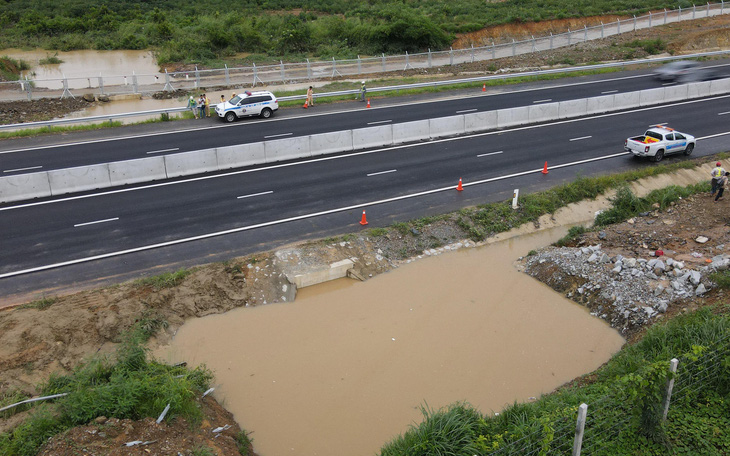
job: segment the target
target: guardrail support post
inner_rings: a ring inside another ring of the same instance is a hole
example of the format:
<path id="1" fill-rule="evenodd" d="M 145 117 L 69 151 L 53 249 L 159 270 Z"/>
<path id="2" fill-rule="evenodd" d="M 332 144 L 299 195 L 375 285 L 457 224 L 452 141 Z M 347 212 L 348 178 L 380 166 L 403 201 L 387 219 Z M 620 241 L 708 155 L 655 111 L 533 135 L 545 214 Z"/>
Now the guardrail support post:
<path id="1" fill-rule="evenodd" d="M 382 54 L 381 52 L 381 63 L 382 71 L 385 72 L 386 70 L 386 57 L 383 52 Z"/>
<path id="2" fill-rule="evenodd" d="M 61 99 L 68 97 L 75 98 L 70 91 L 68 87 L 68 83 L 66 78 L 64 74 L 63 77 L 63 85 L 64 89 L 62 95 L 61 94 Z"/>
<path id="3" fill-rule="evenodd" d="M 312 79 L 312 75 L 311 64 L 309 60 L 310 59 L 306 59 L 307 63 L 307 78 L 311 80 Z"/>
<path id="4" fill-rule="evenodd" d="M 621 20 L 617 19 L 617 34 L 618 34 L 622 33 L 620 31 L 620 21 Z"/>
<path id="5" fill-rule="evenodd" d="M 471 62 L 474 62 L 475 58 L 475 54 L 473 42 L 471 45 L 470 58 Z"/>
<path id="6" fill-rule="evenodd" d="M 587 41 L 587 25 L 584 24 L 584 42 Z"/>
<path id="7" fill-rule="evenodd" d="M 583 403 L 579 406 L 578 415 L 576 424 L 576 428 L 572 453 L 572 456 L 580 456 L 581 452 L 582 444 L 583 437 L 587 412 L 587 404 Z"/>
<path id="8" fill-rule="evenodd" d="M 706 13 L 706 17 L 709 17 L 710 13 L 710 4 L 708 1 L 707 6 Z"/>
<path id="9" fill-rule="evenodd" d="M 103 78 L 100 72 L 98 79 L 98 83 L 101 95 L 104 95 L 104 87 Z"/>
<path id="10" fill-rule="evenodd" d="M 139 92 L 138 89 L 138 80 L 136 75 L 134 71 L 133 72 L 132 80 L 133 82 L 133 93 L 136 94 Z"/>
<path id="11" fill-rule="evenodd" d="M 680 5 L 678 8 L 678 22 L 681 22 L 681 18 L 682 10 Z"/>
<path id="12" fill-rule="evenodd" d="M 361 59 L 359 54 L 357 58 L 358 75 L 360 75 L 362 73 L 361 66 Z"/>
<path id="13" fill-rule="evenodd" d="M 331 78 L 332 77 L 336 77 L 334 76 L 338 75 L 342 76 L 340 72 L 337 70 L 336 65 L 336 61 L 334 56 L 332 59 L 332 66 L 333 70 Z"/>
<path id="14" fill-rule="evenodd" d="M 230 84 L 230 80 L 229 69 L 227 66 L 227 64 L 224 64 L 225 70 L 225 83 L 228 87 Z"/>
<path id="15" fill-rule="evenodd" d="M 285 68 L 282 60 L 280 60 L 280 70 L 282 83 L 284 83 L 286 82 L 285 75 Z"/>
<path id="16" fill-rule="evenodd" d="M 670 371 L 672 375 L 667 384 L 665 397 L 664 402 L 662 421 L 666 421 L 672 393 L 674 382 L 674 375 L 677 371 L 678 359 L 674 358 L 670 362 Z"/>
<path id="17" fill-rule="evenodd" d="M 163 89 L 163 91 L 174 91 L 174 89 L 171 84 L 170 81 L 170 76 L 166 68 L 165 71 L 165 85 Z"/>
<path id="18" fill-rule="evenodd" d="M 428 48 L 428 68 L 432 68 L 432 53 L 430 48 Z"/>
<path id="19" fill-rule="evenodd" d="M 514 38 L 512 40 L 512 56 L 515 56 L 516 54 L 516 44 Z"/>
<path id="20" fill-rule="evenodd" d="M 693 6 L 692 19 L 695 19 L 696 15 L 696 6 L 694 3 Z"/>
<path id="21" fill-rule="evenodd" d="M 27 75 L 25 78 L 25 83 L 23 89 L 26 91 L 28 100 L 31 101 L 32 99 L 32 86 L 31 81 L 29 81 Z"/>
<path id="22" fill-rule="evenodd" d="M 195 79 L 196 77 L 195 84 L 195 89 L 200 88 L 200 74 L 197 66 L 195 66 Z"/>
<path id="23" fill-rule="evenodd" d="M 633 31 L 635 32 L 637 28 L 637 19 L 635 15 L 633 17 Z"/>
<path id="24" fill-rule="evenodd" d="M 568 38 L 568 46 L 572 45 L 571 44 L 571 39 L 572 33 L 570 29 L 568 27 L 568 34 L 567 32 Z"/>
<path id="25" fill-rule="evenodd" d="M 450 61 L 450 65 L 453 65 L 453 49 L 454 48 L 450 47 L 449 55 Z"/>

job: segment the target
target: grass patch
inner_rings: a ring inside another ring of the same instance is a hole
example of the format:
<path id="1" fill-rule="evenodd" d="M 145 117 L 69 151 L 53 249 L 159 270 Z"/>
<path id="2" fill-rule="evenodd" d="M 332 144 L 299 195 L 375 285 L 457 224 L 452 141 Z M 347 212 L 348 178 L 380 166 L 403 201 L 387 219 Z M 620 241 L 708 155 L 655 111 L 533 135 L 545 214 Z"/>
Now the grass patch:
<path id="1" fill-rule="evenodd" d="M 23 60 L 19 60 L 11 58 L 7 56 L 2 56 L 0 59 L 0 74 L 5 80 L 12 81 L 16 81 L 20 79 L 20 72 L 31 69 L 29 63 Z"/>
<path id="2" fill-rule="evenodd" d="M 191 274 L 192 270 L 190 269 L 179 269 L 178 271 L 166 273 L 158 275 L 140 279 L 134 282 L 135 285 L 140 286 L 148 286 L 158 290 L 165 288 L 170 288 L 176 286 L 183 281 L 184 278 Z"/>
<path id="3" fill-rule="evenodd" d="M 368 230 L 369 235 L 374 237 L 378 237 L 386 235 L 389 231 L 385 228 L 372 228 Z"/>
<path id="4" fill-rule="evenodd" d="M 46 57 L 39 60 L 39 64 L 42 65 L 57 64 L 64 63 L 62 59 L 58 58 L 58 53 L 56 52 L 55 54 L 51 55 L 47 55 Z"/>
<path id="5" fill-rule="evenodd" d="M 253 456 L 253 440 L 245 430 L 241 430 L 236 437 L 236 441 L 237 447 L 242 456 Z"/>
<path id="6" fill-rule="evenodd" d="M 103 130 L 103 129 L 119 127 L 123 125 L 121 121 L 111 121 L 102 123 L 83 125 L 61 126 L 49 126 L 11 131 L 6 131 L 0 132 L 0 139 L 18 138 L 36 136 L 44 134 L 65 133 L 69 132 Z"/>
<path id="7" fill-rule="evenodd" d="M 31 309 L 44 310 L 48 308 L 56 302 L 58 298 L 56 297 L 44 297 L 40 299 L 33 301 L 29 303 L 18 306 L 18 309 Z"/>
<path id="8" fill-rule="evenodd" d="M 572 243 L 574 241 L 587 231 L 585 227 L 581 225 L 577 225 L 570 228 L 565 236 L 557 241 L 555 245 L 559 247 L 562 247 Z"/>

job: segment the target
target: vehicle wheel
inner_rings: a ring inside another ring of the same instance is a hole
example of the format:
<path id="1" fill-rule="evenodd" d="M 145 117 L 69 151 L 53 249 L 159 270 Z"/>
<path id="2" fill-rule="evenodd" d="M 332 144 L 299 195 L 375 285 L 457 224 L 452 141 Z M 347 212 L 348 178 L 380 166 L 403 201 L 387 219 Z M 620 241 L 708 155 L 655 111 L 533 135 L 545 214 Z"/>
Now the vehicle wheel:
<path id="1" fill-rule="evenodd" d="M 689 143 L 691 144 L 688 144 L 684 152 L 684 155 L 687 156 L 691 155 L 693 151 L 694 147 L 694 145 L 693 143 Z"/>
<path id="2" fill-rule="evenodd" d="M 235 113 L 231 112 L 227 112 L 225 116 L 225 120 L 230 123 L 236 120 L 236 116 Z"/>
<path id="3" fill-rule="evenodd" d="M 267 108 L 265 108 L 261 111 L 260 116 L 260 117 L 264 118 L 268 118 L 271 117 L 272 113 L 271 109 Z"/>
<path id="4" fill-rule="evenodd" d="M 664 157 L 664 152 L 663 150 L 659 150 L 654 157 L 654 162 L 660 162 Z"/>

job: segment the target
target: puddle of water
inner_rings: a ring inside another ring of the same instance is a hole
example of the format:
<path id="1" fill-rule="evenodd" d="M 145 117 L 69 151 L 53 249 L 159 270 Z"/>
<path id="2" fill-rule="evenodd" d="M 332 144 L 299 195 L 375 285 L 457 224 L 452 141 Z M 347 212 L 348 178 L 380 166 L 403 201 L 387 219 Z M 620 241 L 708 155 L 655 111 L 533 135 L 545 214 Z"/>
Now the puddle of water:
<path id="1" fill-rule="evenodd" d="M 354 456 L 377 453 L 382 445 L 422 418 L 417 406 L 426 403 L 434 409 L 463 399 L 484 412 L 496 411 L 513 402 L 539 396 L 578 376 L 596 369 L 623 345 L 623 338 L 605 323 L 541 283 L 516 270 L 512 260 L 564 236 L 565 228 L 549 231 L 421 260 L 361 283 L 345 279 L 300 290 L 295 302 L 236 310 L 187 322 L 178 332 L 171 345 L 157 350 L 157 356 L 171 362 L 204 363 L 216 373 L 216 396 L 254 438 L 256 451 L 263 456 L 297 455 Z"/>
<path id="2" fill-rule="evenodd" d="M 0 51 L 0 55 L 6 55 L 12 58 L 25 60 L 31 65 L 31 69 L 28 73 L 28 77 L 36 80 L 36 87 L 41 88 L 56 89 L 63 88 L 62 81 L 42 81 L 46 79 L 56 79 L 69 78 L 69 88 L 76 89 L 92 87 L 98 87 L 97 75 L 131 78 L 133 71 L 138 75 L 160 75 L 159 68 L 153 55 L 148 51 L 118 50 L 113 51 L 79 50 L 66 52 L 37 49 L 28 51 L 19 49 L 5 49 Z M 64 63 L 57 64 L 39 65 L 40 60 L 56 54 Z M 84 79 L 72 79 L 79 77 Z M 112 80 L 107 81 L 110 85 Z M 21 74 L 25 77 L 26 73 Z"/>

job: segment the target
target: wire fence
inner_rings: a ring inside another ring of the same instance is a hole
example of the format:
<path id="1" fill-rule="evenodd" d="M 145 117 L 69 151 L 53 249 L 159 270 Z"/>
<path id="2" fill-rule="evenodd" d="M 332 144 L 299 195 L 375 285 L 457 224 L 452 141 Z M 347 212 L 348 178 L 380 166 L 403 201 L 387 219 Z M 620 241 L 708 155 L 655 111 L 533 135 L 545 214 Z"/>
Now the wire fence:
<path id="1" fill-rule="evenodd" d="M 73 97 L 72 90 L 101 95 L 134 94 L 181 90 L 194 90 L 206 87 L 254 87 L 258 85 L 277 84 L 332 79 L 343 77 L 360 77 L 371 74 L 484 61 L 559 48 L 610 36 L 677 22 L 726 14 L 724 0 L 719 3 L 711 3 L 686 9 L 666 10 L 604 24 L 572 30 L 563 33 L 517 41 L 469 48 L 401 55 L 369 57 L 365 58 L 317 61 L 310 61 L 258 66 L 254 63 L 250 66 L 200 70 L 146 74 L 106 75 L 88 75 L 79 77 L 36 79 L 26 78 L 18 81 L 0 82 L 0 99 L 11 98 L 13 94 L 24 93 L 30 101 L 35 92 L 48 96 Z"/>
<path id="2" fill-rule="evenodd" d="M 576 406 L 558 411 L 554 415 L 531 422 L 531 431 L 523 435 L 507 437 L 499 449 L 488 453 L 489 456 L 563 455 L 570 454 L 578 456 L 582 453 L 588 455 L 611 455 L 624 432 L 630 431 L 634 436 L 641 426 L 640 419 L 642 412 L 628 387 L 611 387 L 601 399 L 586 405 L 587 412 L 582 419 L 580 411 L 576 420 Z M 712 346 L 667 362 L 666 369 L 670 378 L 663 392 L 663 404 L 656 404 L 656 410 L 663 412 L 662 421 L 667 419 L 671 403 L 683 401 L 693 401 L 705 390 L 718 384 L 730 384 L 730 333 L 725 332 Z M 636 374 L 641 376 L 646 374 L 641 371 Z"/>

